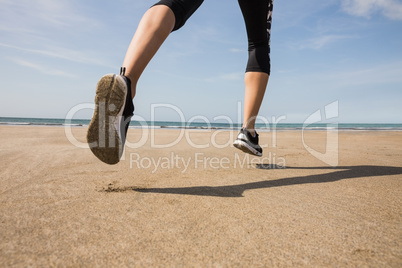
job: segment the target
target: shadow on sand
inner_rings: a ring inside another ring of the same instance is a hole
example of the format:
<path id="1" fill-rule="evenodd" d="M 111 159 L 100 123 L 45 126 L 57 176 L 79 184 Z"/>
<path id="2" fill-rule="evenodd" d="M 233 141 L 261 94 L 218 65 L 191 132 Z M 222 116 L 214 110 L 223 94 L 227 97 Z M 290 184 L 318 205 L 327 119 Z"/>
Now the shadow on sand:
<path id="1" fill-rule="evenodd" d="M 222 186 L 216 186 L 212 187 L 208 186 L 187 187 L 169 188 L 132 188 L 134 191 L 146 193 L 156 193 L 169 194 L 190 195 L 224 197 L 242 197 L 245 190 L 247 190 L 268 188 L 303 184 L 322 183 L 334 182 L 345 179 L 351 179 L 365 177 L 370 177 L 402 174 L 402 167 L 378 166 L 369 166 L 351 166 L 327 167 L 286 167 L 286 169 L 309 169 L 313 170 L 322 169 L 328 170 L 330 169 L 335 170 L 328 173 L 315 175 L 301 176 L 279 179 L 234 185 Z M 264 164 L 256 165 L 256 168 L 267 170 L 284 168 L 279 166 Z"/>

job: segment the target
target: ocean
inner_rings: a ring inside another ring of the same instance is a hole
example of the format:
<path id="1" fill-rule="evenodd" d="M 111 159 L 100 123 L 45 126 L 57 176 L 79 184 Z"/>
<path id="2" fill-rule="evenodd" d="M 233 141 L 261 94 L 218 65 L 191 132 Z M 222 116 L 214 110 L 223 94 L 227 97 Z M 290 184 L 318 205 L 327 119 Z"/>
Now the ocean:
<path id="1" fill-rule="evenodd" d="M 396 131 L 402 131 L 402 124 L 361 123 L 341 123 L 335 124 L 315 123 L 304 127 L 303 123 L 279 123 L 275 126 L 277 130 L 300 130 L 304 129 L 311 130 L 325 130 L 329 128 L 332 129 L 345 130 L 356 130 L 365 131 L 369 130 Z M 218 123 L 214 122 L 210 123 L 202 122 L 181 122 L 159 121 L 132 121 L 130 124 L 130 128 L 140 128 L 144 127 L 153 128 L 179 129 L 183 128 L 190 129 L 207 129 L 205 130 L 214 129 L 218 129 L 237 130 L 241 128 L 241 124 Z M 0 117 L 0 125 L 19 125 L 42 126 L 60 126 L 87 127 L 91 120 L 85 119 L 74 119 L 67 121 L 64 119 L 40 118 L 28 118 L 6 117 Z M 256 124 L 256 129 L 263 131 L 268 131 L 272 129 L 273 125 L 260 124 Z"/>

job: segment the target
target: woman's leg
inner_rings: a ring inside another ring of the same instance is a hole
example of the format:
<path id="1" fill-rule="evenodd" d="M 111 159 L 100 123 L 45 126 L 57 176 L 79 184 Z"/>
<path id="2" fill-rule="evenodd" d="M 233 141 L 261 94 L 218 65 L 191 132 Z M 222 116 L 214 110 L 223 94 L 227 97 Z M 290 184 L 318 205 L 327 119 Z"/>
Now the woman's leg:
<path id="1" fill-rule="evenodd" d="M 269 77 L 268 73 L 260 72 L 247 72 L 245 75 L 245 89 L 244 106 L 244 110 L 243 127 L 249 130 L 252 135 L 254 135 L 255 123 L 261 104 L 263 100 L 267 85 Z"/>
<path id="2" fill-rule="evenodd" d="M 164 5 L 156 5 L 149 9 L 142 18 L 128 49 L 122 66 L 126 68 L 126 72 L 125 74 L 131 81 L 131 88 L 132 98 L 134 98 L 136 91 L 136 85 L 140 76 L 152 58 L 156 53 L 162 44 L 171 32 L 175 24 L 175 16 L 172 10 L 168 7 Z"/>
<path id="3" fill-rule="evenodd" d="M 203 0 L 161 0 L 147 11 L 144 15 L 130 44 L 125 57 L 122 67 L 126 68 L 125 76 L 127 76 L 131 81 L 132 98 L 134 98 L 136 91 L 136 85 L 139 78 L 147 65 L 165 40 L 172 31 L 177 30 L 184 25 L 187 20 L 198 8 L 202 4 Z"/>
<path id="4" fill-rule="evenodd" d="M 254 135 L 255 121 L 259 111 L 266 89 L 270 72 L 270 33 L 272 17 L 272 0 L 239 0 L 239 4 L 242 11 L 246 27 L 249 46 L 249 57 L 245 77 L 245 89 L 244 110 L 243 127 L 249 130 L 252 135 Z"/>
<path id="5" fill-rule="evenodd" d="M 135 95 L 138 80 L 147 65 L 172 30 L 176 30 L 183 26 L 185 22 L 201 4 L 204 0 L 161 0 L 146 12 L 143 17 L 134 36 L 126 54 L 120 75 L 109 74 L 104 76 L 98 81 L 95 99 L 95 110 L 87 132 L 87 141 L 91 150 L 96 157 L 107 164 L 115 164 L 119 162 L 123 152 L 128 129 L 134 110 L 132 99 Z"/>

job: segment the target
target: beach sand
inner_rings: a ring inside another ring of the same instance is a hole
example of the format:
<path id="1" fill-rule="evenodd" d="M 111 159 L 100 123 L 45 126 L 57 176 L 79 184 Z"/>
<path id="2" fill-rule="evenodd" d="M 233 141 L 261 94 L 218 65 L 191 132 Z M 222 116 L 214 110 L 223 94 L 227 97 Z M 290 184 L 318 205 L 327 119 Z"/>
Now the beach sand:
<path id="1" fill-rule="evenodd" d="M 350 131 L 339 132 L 339 162 L 337 167 L 331 167 L 314 156 L 304 147 L 301 131 L 265 132 L 260 133 L 261 144 L 268 143 L 262 159 L 246 155 L 229 145 L 237 133 L 226 131 L 216 132 L 188 130 L 177 144 L 163 148 L 155 148 L 175 141 L 181 130 L 154 129 L 153 140 L 139 129 L 130 129 L 128 139 L 131 147 L 143 137 L 145 144 L 138 148 L 126 148 L 124 160 L 112 167 L 101 163 L 86 149 L 77 147 L 68 140 L 63 127 L 17 126 L 0 126 L 0 175 L 0 267 L 54 266 L 111 267 L 132 266 L 263 267 L 402 267 L 402 132 Z M 324 153 L 327 137 L 324 131 L 304 132 L 304 141 L 313 150 Z M 86 128 L 78 127 L 72 129 L 77 145 L 85 142 Z M 205 148 L 195 148 L 195 144 L 209 146 Z"/>

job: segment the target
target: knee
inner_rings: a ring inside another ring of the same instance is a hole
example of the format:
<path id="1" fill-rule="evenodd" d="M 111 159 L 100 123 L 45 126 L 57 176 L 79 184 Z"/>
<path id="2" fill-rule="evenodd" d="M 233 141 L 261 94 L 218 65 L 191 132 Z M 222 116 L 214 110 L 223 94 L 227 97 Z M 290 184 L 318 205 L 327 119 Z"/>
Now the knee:
<path id="1" fill-rule="evenodd" d="M 183 1 L 185 0 L 162 0 L 157 3 L 153 6 L 158 5 L 163 5 L 167 6 L 173 11 L 175 18 L 175 25 L 173 29 L 173 31 L 180 29 L 186 22 L 190 17 L 199 7 L 203 2 L 203 0 Z"/>

